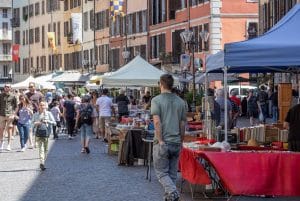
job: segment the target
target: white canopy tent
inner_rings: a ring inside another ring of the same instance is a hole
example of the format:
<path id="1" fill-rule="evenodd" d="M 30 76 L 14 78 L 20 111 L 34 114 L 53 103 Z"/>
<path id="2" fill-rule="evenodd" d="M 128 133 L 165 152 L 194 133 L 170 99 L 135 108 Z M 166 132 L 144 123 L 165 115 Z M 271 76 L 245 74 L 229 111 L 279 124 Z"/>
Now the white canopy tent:
<path id="1" fill-rule="evenodd" d="M 137 56 L 127 64 L 115 72 L 110 75 L 102 77 L 101 84 L 105 86 L 144 86 L 152 87 L 157 86 L 160 79 L 160 76 L 167 73 L 163 71 L 158 69 L 150 64 L 141 57 Z M 174 77 L 174 85 L 178 85 L 180 83 L 179 82 L 178 78 Z"/>
<path id="2" fill-rule="evenodd" d="M 28 89 L 29 83 L 33 82 L 34 84 L 35 82 L 36 87 L 40 89 L 56 89 L 56 87 L 51 83 L 41 79 L 42 80 L 37 79 L 31 76 L 28 77 L 28 78 L 23 81 L 20 82 L 12 85 L 12 88 L 15 89 Z"/>

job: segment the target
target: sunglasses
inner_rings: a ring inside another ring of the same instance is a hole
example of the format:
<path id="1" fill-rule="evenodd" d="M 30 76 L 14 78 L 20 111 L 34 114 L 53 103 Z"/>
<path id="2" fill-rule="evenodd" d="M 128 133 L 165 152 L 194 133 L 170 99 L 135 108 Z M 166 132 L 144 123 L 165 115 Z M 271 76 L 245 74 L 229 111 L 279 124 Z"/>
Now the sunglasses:
<path id="1" fill-rule="evenodd" d="M 10 88 L 10 86 L 4 86 L 4 88 Z"/>
<path id="2" fill-rule="evenodd" d="M 29 88 L 33 88 L 35 86 L 29 86 Z"/>

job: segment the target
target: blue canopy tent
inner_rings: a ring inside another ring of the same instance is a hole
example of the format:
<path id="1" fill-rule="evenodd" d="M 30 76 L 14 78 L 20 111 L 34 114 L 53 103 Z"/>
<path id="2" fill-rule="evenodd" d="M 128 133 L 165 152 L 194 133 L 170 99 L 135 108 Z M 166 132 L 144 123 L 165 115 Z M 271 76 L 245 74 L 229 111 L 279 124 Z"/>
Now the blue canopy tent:
<path id="1" fill-rule="evenodd" d="M 241 73 L 246 72 L 279 72 L 281 71 L 298 72 L 300 69 L 300 4 L 296 4 L 276 25 L 262 36 L 249 40 L 225 44 L 224 51 L 211 56 L 207 60 L 206 73 L 211 72 L 224 72 L 224 76 L 225 90 L 227 87 L 227 72 Z M 227 125 L 225 122 L 225 140 L 227 141 Z M 227 107 L 225 107 L 225 113 L 227 113 Z M 227 97 L 227 93 L 225 93 L 225 100 Z M 227 121 L 226 117 L 224 121 Z"/>

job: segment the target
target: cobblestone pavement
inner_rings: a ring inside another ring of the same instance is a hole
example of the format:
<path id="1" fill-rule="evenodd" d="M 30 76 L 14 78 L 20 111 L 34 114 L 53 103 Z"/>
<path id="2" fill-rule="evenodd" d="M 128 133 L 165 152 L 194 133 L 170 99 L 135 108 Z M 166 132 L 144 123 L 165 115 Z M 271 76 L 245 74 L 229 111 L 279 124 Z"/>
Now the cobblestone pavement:
<path id="1" fill-rule="evenodd" d="M 150 183 L 145 179 L 146 171 L 146 166 L 140 166 L 126 167 L 117 165 L 117 157 L 107 155 L 107 145 L 99 140 L 93 139 L 91 143 L 91 153 L 88 155 L 80 153 L 80 135 L 72 140 L 62 139 L 49 141 L 49 152 L 46 164 L 47 170 L 42 173 L 39 169 L 38 151 L 29 149 L 24 152 L 19 152 L 19 135 L 13 141 L 12 152 L 3 151 L 0 155 L 0 201 L 82 201 L 86 200 L 91 201 L 153 201 L 162 200 L 163 192 L 160 185 L 153 175 L 153 179 Z"/>
<path id="2" fill-rule="evenodd" d="M 152 182 L 145 181 L 146 167 L 142 166 L 125 167 L 117 165 L 117 156 L 108 156 L 106 144 L 97 139 L 92 139 L 91 144 L 91 155 L 80 154 L 80 147 L 79 136 L 72 140 L 67 140 L 66 136 L 61 135 L 59 140 L 49 140 L 49 152 L 46 164 L 47 169 L 43 172 L 40 171 L 39 166 L 38 153 L 37 149 L 28 149 L 24 152 L 19 152 L 19 135 L 13 141 L 12 151 L 3 151 L 0 155 L 0 201 L 86 201 L 84 200 L 93 201 L 162 201 L 163 191 L 152 171 Z M 202 196 L 203 186 L 197 188 L 201 191 L 195 195 L 199 197 L 192 200 L 189 185 L 186 181 L 184 184 L 184 192 L 180 201 L 224 200 L 237 201 L 298 201 L 300 198 L 265 198 L 238 196 L 227 199 L 206 199 Z M 248 125 L 249 120 L 243 117 L 238 124 L 241 127 Z M 179 185 L 181 180 L 177 180 Z"/>

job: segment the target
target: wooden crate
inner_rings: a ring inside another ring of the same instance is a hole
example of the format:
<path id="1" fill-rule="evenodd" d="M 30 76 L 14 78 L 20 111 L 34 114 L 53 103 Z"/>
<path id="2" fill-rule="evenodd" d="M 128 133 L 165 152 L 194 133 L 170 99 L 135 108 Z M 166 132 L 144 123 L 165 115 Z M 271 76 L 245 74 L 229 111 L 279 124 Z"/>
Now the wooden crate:
<path id="1" fill-rule="evenodd" d="M 290 108 L 291 108 L 292 98 L 292 84 L 290 83 L 280 83 L 278 86 L 278 99 L 279 117 L 279 122 L 282 123 L 283 123 Z"/>

